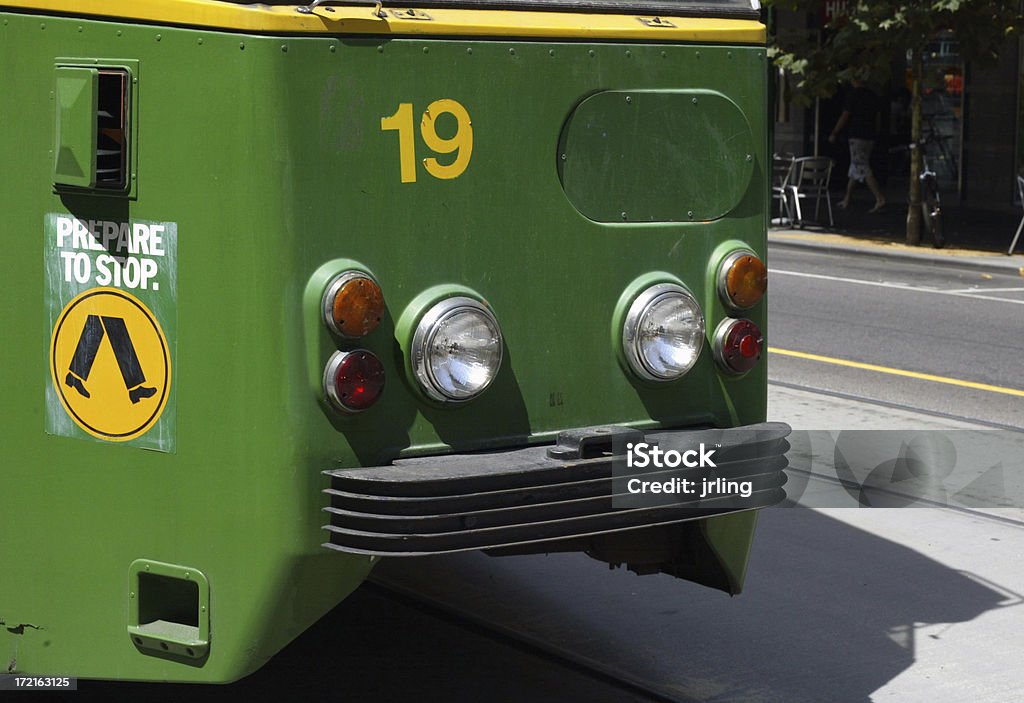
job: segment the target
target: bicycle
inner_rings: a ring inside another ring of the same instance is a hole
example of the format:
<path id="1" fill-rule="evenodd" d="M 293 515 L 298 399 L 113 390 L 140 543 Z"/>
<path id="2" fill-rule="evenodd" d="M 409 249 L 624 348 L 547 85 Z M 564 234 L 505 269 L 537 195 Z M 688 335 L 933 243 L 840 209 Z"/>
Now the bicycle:
<path id="1" fill-rule="evenodd" d="M 941 199 L 937 174 L 929 165 L 926 149 L 921 149 L 922 163 L 922 168 L 919 178 L 921 186 L 921 205 L 922 223 L 924 228 L 931 240 L 934 248 L 943 248 L 946 244 L 943 229 Z M 891 148 L 889 153 L 906 152 L 911 152 L 928 143 L 926 139 L 923 143 L 912 143 Z"/>
<path id="2" fill-rule="evenodd" d="M 921 197 L 922 221 L 931 239 L 934 248 L 942 248 L 946 245 L 943 230 L 941 200 L 938 184 L 937 174 L 929 166 L 926 153 L 922 149 L 922 170 L 919 178 L 921 185 Z M 917 145 L 911 145 L 912 149 Z"/>

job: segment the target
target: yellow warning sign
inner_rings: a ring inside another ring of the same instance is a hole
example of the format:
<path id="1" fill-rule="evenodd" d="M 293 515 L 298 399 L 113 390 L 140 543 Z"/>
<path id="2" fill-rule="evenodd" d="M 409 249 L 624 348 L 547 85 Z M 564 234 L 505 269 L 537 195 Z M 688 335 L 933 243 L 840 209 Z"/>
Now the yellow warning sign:
<path id="1" fill-rule="evenodd" d="M 166 338 L 157 319 L 141 301 L 123 290 L 105 287 L 87 290 L 70 301 L 61 312 L 53 330 L 50 347 L 50 365 L 53 384 L 63 407 L 80 427 L 97 438 L 113 441 L 126 441 L 142 435 L 154 425 L 166 406 L 171 380 L 171 367 Z"/>

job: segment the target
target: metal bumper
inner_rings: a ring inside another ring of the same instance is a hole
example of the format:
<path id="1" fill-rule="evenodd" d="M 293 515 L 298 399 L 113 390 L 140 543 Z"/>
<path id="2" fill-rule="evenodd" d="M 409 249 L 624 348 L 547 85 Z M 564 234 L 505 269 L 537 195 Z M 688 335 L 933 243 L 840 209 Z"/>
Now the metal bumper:
<path id="1" fill-rule="evenodd" d="M 789 427 L 781 423 L 765 423 L 735 428 L 647 432 L 621 427 L 598 427 L 561 433 L 557 444 L 510 451 L 403 459 L 386 466 L 325 472 L 330 478 L 330 499 L 327 547 L 349 553 L 394 556 L 415 556 L 517 546 L 538 544 L 537 552 L 546 551 L 544 543 L 668 524 L 770 506 L 783 500 Z M 675 447 L 715 446 L 716 468 L 626 470 L 625 444 L 640 441 Z M 750 497 L 665 494 L 645 496 L 640 502 L 625 490 L 628 479 L 659 481 L 679 477 L 697 481 L 719 479 L 750 482 Z"/>

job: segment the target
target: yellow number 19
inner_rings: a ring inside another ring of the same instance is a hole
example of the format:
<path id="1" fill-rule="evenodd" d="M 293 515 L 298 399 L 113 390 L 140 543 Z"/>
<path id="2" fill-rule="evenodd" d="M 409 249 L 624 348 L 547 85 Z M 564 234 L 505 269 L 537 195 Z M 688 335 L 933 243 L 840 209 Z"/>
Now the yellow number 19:
<path id="1" fill-rule="evenodd" d="M 449 99 L 440 99 L 431 103 L 423 114 L 420 123 L 420 132 L 423 141 L 429 149 L 437 154 L 457 154 L 450 164 L 442 164 L 433 157 L 423 159 L 423 164 L 428 173 L 437 179 L 453 179 L 465 172 L 471 158 L 473 145 L 472 123 L 467 110 L 459 102 Z M 381 119 L 381 131 L 396 130 L 399 134 L 399 154 L 401 183 L 416 182 L 415 147 L 413 129 L 413 111 L 411 103 L 401 103 L 393 115 Z M 444 138 L 437 133 L 435 125 L 438 117 L 446 113 L 453 115 L 457 124 L 456 133 L 450 138 Z"/>

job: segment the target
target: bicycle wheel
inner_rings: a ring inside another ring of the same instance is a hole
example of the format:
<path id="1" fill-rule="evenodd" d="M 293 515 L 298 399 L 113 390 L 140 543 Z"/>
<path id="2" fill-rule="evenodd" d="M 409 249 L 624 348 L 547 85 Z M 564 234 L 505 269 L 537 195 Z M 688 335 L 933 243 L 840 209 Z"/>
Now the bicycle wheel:
<path id="1" fill-rule="evenodd" d="M 934 248 L 943 248 L 945 244 L 942 222 L 942 211 L 936 182 L 933 176 L 923 180 L 924 199 L 921 204 L 923 223 L 931 239 Z"/>
<path id="2" fill-rule="evenodd" d="M 929 197 L 921 206 L 923 223 L 926 230 L 931 239 L 933 248 L 943 248 L 945 245 L 945 241 L 942 224 L 942 216 L 941 207 Z"/>

